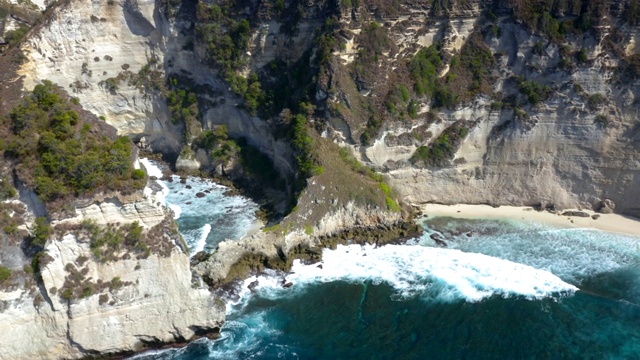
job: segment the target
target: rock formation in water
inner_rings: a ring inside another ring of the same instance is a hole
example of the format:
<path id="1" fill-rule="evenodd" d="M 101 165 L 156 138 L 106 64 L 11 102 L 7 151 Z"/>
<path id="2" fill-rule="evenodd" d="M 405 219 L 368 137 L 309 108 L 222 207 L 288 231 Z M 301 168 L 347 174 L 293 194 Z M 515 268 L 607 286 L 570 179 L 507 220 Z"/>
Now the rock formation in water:
<path id="1" fill-rule="evenodd" d="M 410 205 L 429 202 L 535 206 L 542 209 L 587 208 L 639 216 L 640 124 L 637 119 L 639 2 L 635 0 L 522 1 L 518 0 L 304 0 L 218 0 L 204 1 L 153 0 L 60 1 L 43 4 L 0 5 L 0 66 L 0 113 L 9 114 L 24 94 L 46 79 L 64 88 L 90 114 L 134 141 L 142 151 L 160 153 L 178 170 L 186 173 L 200 171 L 230 179 L 261 202 L 271 224 L 262 231 L 238 242 L 227 241 L 193 269 L 197 275 L 213 286 L 266 266 L 286 269 L 293 257 L 317 258 L 319 249 L 342 237 L 385 243 L 389 234 L 400 237 L 412 233 Z M 218 327 L 223 314 L 204 305 L 215 301 L 203 290 L 192 289 L 187 257 L 169 234 L 163 256 L 152 251 L 145 260 L 119 259 L 103 265 L 77 232 L 87 232 L 82 221 L 93 218 L 101 229 L 111 223 L 124 230 L 132 215 L 147 232 L 167 220 L 167 212 L 153 198 L 96 196 L 57 216 L 37 209 L 36 183 L 24 178 L 27 172 L 8 159 L 2 163 L 6 181 L 18 185 L 22 202 L 28 204 L 21 230 L 35 237 L 35 218 L 43 216 L 70 229 L 54 233 L 43 249 L 53 260 L 41 268 L 42 279 L 26 280 L 3 293 L 1 317 L 16 313 L 51 327 L 35 337 L 64 356 L 133 350 L 145 343 L 189 339 L 196 331 Z M 19 240 L 3 240 L 1 263 L 17 272 L 35 256 L 21 251 Z M 139 332 L 137 321 L 126 321 L 128 308 L 164 306 L 168 309 L 157 313 L 155 328 Z M 59 292 L 68 283 L 93 283 L 92 295 L 64 300 Z M 92 322 L 103 324 L 99 334 L 122 331 L 122 337 L 106 335 L 93 340 L 83 337 Z M 180 268 L 179 275 L 158 280 L 160 263 Z M 10 196 L 3 204 L 9 218 L 22 206 Z M 19 354 L 17 349 L 0 346 L 4 358 Z M 13 330 L 18 338 L 30 331 L 26 324 Z M 152 289 L 155 285 L 184 290 L 167 292 Z M 140 268 L 124 276 L 125 268 Z M 86 267 L 77 261 L 89 257 Z"/>

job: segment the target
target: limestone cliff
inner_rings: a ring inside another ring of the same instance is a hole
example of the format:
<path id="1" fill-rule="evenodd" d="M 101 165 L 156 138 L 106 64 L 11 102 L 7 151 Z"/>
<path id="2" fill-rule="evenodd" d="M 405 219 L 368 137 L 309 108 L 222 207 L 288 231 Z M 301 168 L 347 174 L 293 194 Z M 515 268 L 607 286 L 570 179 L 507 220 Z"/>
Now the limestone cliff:
<path id="1" fill-rule="evenodd" d="M 164 100 L 153 93 L 146 93 L 127 81 L 115 84 L 114 79 L 123 72 L 137 73 L 150 63 L 162 62 L 167 45 L 165 36 L 170 30 L 158 13 L 154 1 L 93 2 L 89 1 L 56 3 L 40 29 L 36 29 L 21 47 L 28 60 L 23 64 L 19 73 L 24 76 L 23 85 L 25 89 L 30 89 L 42 79 L 48 79 L 66 88 L 70 95 L 77 97 L 87 110 L 104 117 L 105 121 L 116 128 L 120 134 L 133 136 L 137 138 L 144 136 L 151 147 L 161 152 L 179 152 L 182 144 L 179 128 L 172 124 Z"/>
<path id="2" fill-rule="evenodd" d="M 410 232 L 408 208 L 399 203 L 476 203 L 597 208 L 608 198 L 606 209 L 637 216 L 640 184 L 640 124 L 637 119 L 640 64 L 638 41 L 639 8 L 636 0 L 576 0 L 572 1 L 464 0 L 257 1 L 79 0 L 53 3 L 12 55 L 11 67 L 20 66 L 16 74 L 0 74 L 0 80 L 7 89 L 27 89 L 47 78 L 63 86 L 89 110 L 148 150 L 165 154 L 179 170 L 204 170 L 267 188 L 278 223 L 245 240 L 224 243 L 206 260 L 196 266 L 196 272 L 213 286 L 266 265 L 286 269 L 294 256 L 315 258 L 331 237 L 378 229 Z M 42 299 L 31 305 L 37 291 L 11 288 L 2 295 L 4 314 L 48 325 L 32 337 L 63 356 L 134 349 L 144 342 L 169 341 L 191 337 L 198 328 L 215 328 L 221 319 L 204 289 L 192 289 L 187 260 L 172 237 L 146 258 L 116 258 L 83 266 L 81 258 L 95 256 L 82 220 L 92 218 L 100 225 L 132 226 L 132 216 L 147 229 L 163 225 L 166 214 L 148 194 L 146 198 L 101 197 L 97 203 L 84 204 L 58 223 L 61 230 L 45 248 L 52 258 L 42 268 Z M 18 248 L 7 236 L 5 253 L 15 253 L 15 270 L 25 265 Z M 33 220 L 38 214 L 21 213 L 7 205 L 7 213 Z M 128 317 L 137 305 L 150 310 L 134 320 Z M 17 95 L 4 91 L 0 105 L 4 108 Z M 91 329 L 92 317 L 114 319 Z M 155 329 L 141 332 L 139 321 L 158 324 Z M 180 294 L 157 292 L 155 287 L 181 289 Z M 106 335 L 99 339 L 86 338 L 87 329 Z M 180 270 L 176 276 L 158 269 L 169 265 Z M 22 337 L 28 329 L 17 324 L 13 336 Z M 7 344 L 5 357 L 18 354 L 13 344 Z M 83 298 L 83 281 L 94 285 Z M 233 170 L 251 163 L 243 172 Z M 42 356 L 36 346 L 32 356 Z"/>
<path id="3" fill-rule="evenodd" d="M 639 152 L 636 94 L 638 90 L 637 76 L 633 73 L 637 27 L 629 14 L 631 3 L 624 1 L 609 2 L 583 1 L 582 8 L 541 2 L 529 4 L 513 1 L 455 1 L 424 4 L 408 1 L 398 3 L 391 13 L 374 7 L 375 1 L 363 1 L 360 6 L 343 10 L 340 20 L 346 46 L 336 52 L 325 91 L 335 94 L 326 104 L 331 117 L 329 126 L 337 132 L 336 140 L 355 144 L 364 161 L 389 174 L 392 184 L 406 202 L 477 203 L 521 205 L 552 204 L 558 207 L 597 208 L 605 198 L 613 199 L 622 213 L 638 216 Z M 418 149 L 433 149 L 449 126 L 464 120 L 469 131 L 453 150 L 452 158 L 435 166 L 420 165 L 416 155 Z M 432 96 L 414 93 L 417 52 L 430 47 L 438 52 L 436 82 L 451 93 L 434 92 Z M 372 45 L 378 47 L 375 61 L 367 60 L 366 55 Z M 398 94 L 398 85 L 406 86 L 405 100 Z M 486 49 L 491 57 L 483 61 L 479 49 Z M 579 22 L 594 16 L 602 17 L 585 25 Z M 374 21 L 381 25 L 379 29 L 366 28 Z M 368 106 L 374 106 L 382 115 L 370 113 Z M 465 67 L 465 61 L 481 63 Z M 549 19 L 550 25 L 538 19 Z"/>
<path id="4" fill-rule="evenodd" d="M 79 217 L 52 223 L 54 232 L 37 259 L 37 269 L 30 268 L 26 275 L 26 283 L 19 285 L 19 274 L 23 265 L 18 262 L 12 265 L 10 259 L 16 260 L 16 254 L 9 254 L 7 246 L 3 247 L 1 260 L 3 265 L 10 265 L 14 273 L 8 284 L 4 282 L 0 294 L 3 306 L 0 312 L 0 326 L 4 335 L 0 340 L 0 359 L 41 358 L 80 358 L 88 355 L 133 352 L 155 344 L 189 340 L 196 335 L 218 331 L 224 319 L 224 304 L 206 289 L 192 279 L 189 260 L 171 217 L 164 206 L 161 194 L 151 192 L 143 199 L 118 207 L 109 202 L 78 209 Z M 88 220 L 98 228 L 116 229 L 113 225 L 134 222 L 142 224 L 141 232 L 154 238 L 148 241 L 149 251 L 145 252 L 123 249 L 115 253 L 108 252 L 109 260 L 100 261 L 96 258 L 95 235 L 82 230 Z M 39 278 L 34 282 L 28 278 L 34 270 Z M 92 207 L 103 208 L 103 212 L 92 210 Z"/>

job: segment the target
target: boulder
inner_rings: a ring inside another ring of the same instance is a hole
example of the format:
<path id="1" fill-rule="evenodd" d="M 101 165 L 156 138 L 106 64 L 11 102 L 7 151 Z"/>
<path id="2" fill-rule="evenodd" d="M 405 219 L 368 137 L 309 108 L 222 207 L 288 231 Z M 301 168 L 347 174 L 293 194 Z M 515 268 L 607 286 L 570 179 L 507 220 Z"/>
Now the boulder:
<path id="1" fill-rule="evenodd" d="M 562 213 L 562 216 L 567 216 L 584 217 L 590 217 L 590 215 L 588 213 L 580 211 L 566 211 Z"/>
<path id="2" fill-rule="evenodd" d="M 548 202 L 543 200 L 538 203 L 533 205 L 532 207 L 537 211 L 554 211 L 556 210 L 556 206 L 554 203 Z"/>
<path id="3" fill-rule="evenodd" d="M 430 235 L 430 238 L 433 239 L 438 246 L 447 247 L 447 245 L 446 243 L 440 234 L 436 233 Z"/>
<path id="4" fill-rule="evenodd" d="M 616 206 L 614 202 L 612 200 L 608 199 L 603 199 L 600 203 L 598 208 L 597 211 L 604 214 L 609 214 L 614 212 Z"/>
<path id="5" fill-rule="evenodd" d="M 248 289 L 252 292 L 254 292 L 256 288 L 259 284 L 259 282 L 260 281 L 256 280 L 252 282 L 248 285 Z"/>

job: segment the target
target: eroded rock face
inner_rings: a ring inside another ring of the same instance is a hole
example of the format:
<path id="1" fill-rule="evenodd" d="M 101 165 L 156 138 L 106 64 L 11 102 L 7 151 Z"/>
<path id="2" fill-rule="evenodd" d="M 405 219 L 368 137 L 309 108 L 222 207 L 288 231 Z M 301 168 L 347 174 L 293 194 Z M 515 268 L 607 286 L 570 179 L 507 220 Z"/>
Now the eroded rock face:
<path id="1" fill-rule="evenodd" d="M 153 249 L 148 253 L 122 251 L 115 256 L 115 260 L 98 260 L 90 246 L 90 240 L 74 230 L 65 230 L 88 220 L 101 227 L 138 223 L 147 230 L 172 219 L 164 206 L 163 193 L 146 188 L 144 196 L 124 205 L 114 200 L 91 205 L 77 210 L 77 217 L 62 220 L 52 223 L 57 233 L 46 243 L 44 255 L 39 258 L 41 283 L 23 287 L 0 290 L 0 301 L 4 304 L 0 316 L 0 359 L 63 358 L 78 358 L 93 354 L 106 354 L 139 351 L 146 345 L 190 340 L 198 333 L 218 332 L 224 320 L 225 312 L 224 304 L 199 282 L 192 278 L 189 259 L 176 232 L 162 231 L 155 240 L 160 250 Z"/>
<path id="2" fill-rule="evenodd" d="M 394 226 L 403 219 L 402 214 L 381 209 L 374 209 L 355 205 L 352 201 L 326 213 L 315 227 L 310 231 L 303 229 L 296 229 L 284 235 L 280 232 L 261 232 L 237 241 L 221 242 L 215 252 L 204 261 L 194 266 L 194 271 L 205 279 L 211 284 L 219 284 L 232 279 L 228 278 L 233 266 L 245 257 L 282 260 L 283 263 L 290 263 L 293 258 L 288 258 L 296 248 L 317 249 L 322 248 L 321 239 L 337 235 L 345 230 Z"/>
<path id="3" fill-rule="evenodd" d="M 224 319 L 224 305 L 203 288 L 192 288 L 188 257 L 177 248 L 167 257 L 152 255 L 145 259 L 132 259 L 103 264 L 90 261 L 80 266 L 77 258 L 91 255 L 88 245 L 80 243 L 72 235 L 53 241 L 45 250 L 54 259 L 42 269 L 43 282 L 48 298 L 42 299 L 34 306 L 34 297 L 20 290 L 9 293 L 0 293 L 2 300 L 9 301 L 10 305 L 8 309 L 0 313 L 0 328 L 3 334 L 0 344 L 0 358 L 7 359 L 52 358 L 77 358 L 93 353 L 108 353 L 139 350 L 147 343 L 184 341 L 193 337 L 197 329 L 212 331 L 221 326 Z M 62 298 L 60 293 L 68 273 L 64 268 L 69 264 L 88 269 L 87 278 L 102 279 L 106 282 L 118 277 L 123 284 L 119 287 L 93 294 L 85 298 L 68 301 Z"/>
<path id="4" fill-rule="evenodd" d="M 33 34 L 22 47 L 27 59 L 20 72 L 24 77 L 24 88 L 30 90 L 42 79 L 50 80 L 66 89 L 73 96 L 77 97 L 86 109 L 98 116 L 103 116 L 105 121 L 116 128 L 121 135 L 128 135 L 138 138 L 145 136 L 147 142 L 153 150 L 168 153 L 180 152 L 181 137 L 179 128 L 172 124 L 164 100 L 156 94 L 141 92 L 138 87 L 130 85 L 128 78 L 122 76 L 127 72 L 136 74 L 145 66 L 151 63 L 162 63 L 164 59 L 165 40 L 163 33 L 168 31 L 168 25 L 158 13 L 153 0 L 92 1 L 82 0 L 55 7 L 45 25 Z"/>
<path id="5" fill-rule="evenodd" d="M 616 9 L 625 7 L 623 2 L 611 2 L 606 27 L 585 36 L 567 36 L 564 47 L 531 30 L 520 21 L 514 21 L 513 9 L 501 8 L 506 2 L 493 2 L 494 21 L 482 14 L 491 1 L 450 2 L 442 12 L 433 11 L 432 5 L 405 1 L 392 15 L 378 9 L 376 18 L 393 44 L 380 51 L 377 67 L 385 70 L 370 83 L 361 83 L 344 75 L 353 71 L 353 62 L 363 45 L 362 28 L 375 18 L 361 6 L 340 19 L 342 29 L 350 34 L 333 70 L 332 89 L 324 89 L 337 95 L 327 101 L 329 108 L 338 109 L 342 119 L 331 118 L 331 129 L 325 133 L 339 142 L 355 143 L 355 153 L 362 155 L 361 160 L 390 175 L 392 185 L 406 201 L 414 203 L 434 202 L 452 204 L 456 203 L 530 205 L 543 201 L 556 204 L 560 208 L 578 207 L 598 209 L 601 199 L 610 198 L 617 205 L 616 212 L 640 215 L 637 203 L 640 198 L 640 146 L 634 94 L 638 92 L 638 81 L 623 75 L 625 59 L 612 51 L 607 42 L 615 37 L 628 56 L 636 52 L 637 28 L 625 25 Z M 492 89 L 485 95 L 478 95 L 451 108 L 430 108 L 431 98 L 418 98 L 419 104 L 416 118 L 388 118 L 378 135 L 368 145 L 360 145 L 365 120 L 353 114 L 364 109 L 357 104 L 388 96 L 389 79 L 402 80 L 402 74 L 390 75 L 404 61 L 409 61 L 418 50 L 439 43 L 444 64 L 438 77 L 446 78 L 450 72 L 449 56 L 456 56 L 471 37 L 478 35 L 492 53 L 496 64 L 488 76 L 492 77 Z M 461 120 L 475 122 L 447 167 L 416 167 L 410 160 L 420 145 L 430 146 L 447 127 Z M 549 86 L 553 95 L 531 105 L 518 89 L 518 77 Z M 502 103 L 508 94 L 519 98 L 517 108 L 503 108 Z M 416 133 L 415 129 L 426 125 L 431 137 Z M 576 61 L 578 51 L 582 58 Z M 431 120 L 437 114 L 438 121 Z"/>

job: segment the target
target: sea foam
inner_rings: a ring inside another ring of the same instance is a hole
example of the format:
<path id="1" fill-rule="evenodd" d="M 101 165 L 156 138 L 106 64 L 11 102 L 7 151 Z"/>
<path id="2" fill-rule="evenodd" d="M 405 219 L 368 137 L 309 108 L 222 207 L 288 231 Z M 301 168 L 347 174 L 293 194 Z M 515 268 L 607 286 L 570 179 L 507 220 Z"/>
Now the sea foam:
<path id="1" fill-rule="evenodd" d="M 219 241 L 242 238 L 253 228 L 258 220 L 255 215 L 258 206 L 251 200 L 242 196 L 231 196 L 225 195 L 229 189 L 210 180 L 191 176 L 183 179 L 176 175 L 172 175 L 170 181 L 158 181 L 162 189 L 163 201 L 172 211 L 180 227 L 180 231 L 191 250 L 191 255 L 200 251 L 213 249 Z M 163 165 L 152 160 L 144 158 L 139 160 L 140 165 L 144 166 L 149 176 L 154 176 L 160 179 L 164 176 L 163 171 Z M 150 194 L 152 190 L 147 187 L 144 191 Z"/>
<path id="2" fill-rule="evenodd" d="M 587 279 L 599 274 L 609 272 L 628 267 L 636 267 L 640 262 L 640 243 L 637 238 L 590 229 L 564 229 L 550 228 L 542 224 L 531 224 L 488 221 L 485 223 L 477 224 L 469 229 L 475 233 L 471 235 L 445 236 L 449 248 L 471 253 L 480 253 L 522 264 L 550 272 L 568 282 L 579 286 L 583 279 Z M 423 245 L 437 246 L 428 235 L 433 231 L 427 228 L 426 235 L 418 242 Z M 481 227 L 493 226 L 494 230 L 484 235 Z M 464 218 L 450 221 L 451 226 L 465 222 Z"/>
<path id="3" fill-rule="evenodd" d="M 346 281 L 358 283 L 369 281 L 378 284 L 385 282 L 395 288 L 398 299 L 419 296 L 428 300 L 448 302 L 458 300 L 476 302 L 495 295 L 506 297 L 519 296 L 532 300 L 561 295 L 570 295 L 577 291 L 576 287 L 563 281 L 551 273 L 528 266 L 485 255 L 448 249 L 403 245 L 389 245 L 381 247 L 353 245 L 339 247 L 335 250 L 324 250 L 322 265 L 305 265 L 295 260 L 290 274 L 286 274 L 286 281 L 294 283 L 290 289 L 282 289 L 281 282 L 274 281 L 272 276 L 254 278 L 247 280 L 245 284 L 258 280 L 258 286 L 254 289 L 261 292 L 261 296 L 281 297 L 288 291 L 304 290 L 305 286 L 323 282 Z"/>

